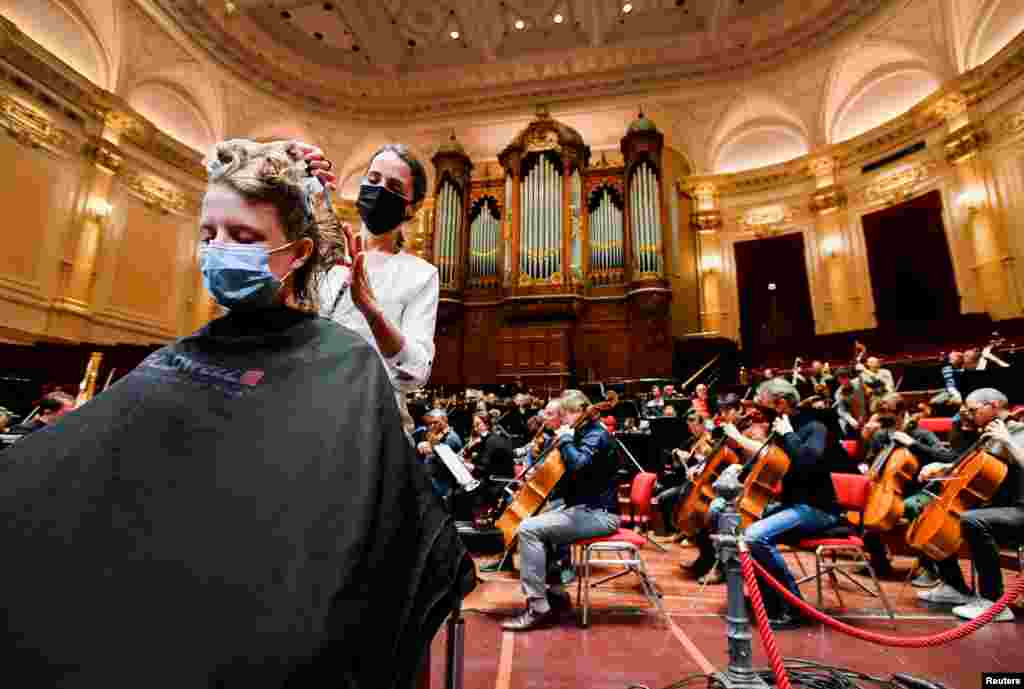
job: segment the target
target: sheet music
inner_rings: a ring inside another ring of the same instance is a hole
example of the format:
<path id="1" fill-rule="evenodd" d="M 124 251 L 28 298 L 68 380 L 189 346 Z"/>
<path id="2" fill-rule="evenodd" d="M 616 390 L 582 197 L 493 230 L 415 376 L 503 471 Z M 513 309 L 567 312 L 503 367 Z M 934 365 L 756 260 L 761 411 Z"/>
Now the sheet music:
<path id="1" fill-rule="evenodd" d="M 442 443 L 439 443 L 433 447 L 435 452 L 438 455 L 463 489 L 468 492 L 473 490 L 479 485 L 479 481 L 475 479 L 450 447 Z"/>

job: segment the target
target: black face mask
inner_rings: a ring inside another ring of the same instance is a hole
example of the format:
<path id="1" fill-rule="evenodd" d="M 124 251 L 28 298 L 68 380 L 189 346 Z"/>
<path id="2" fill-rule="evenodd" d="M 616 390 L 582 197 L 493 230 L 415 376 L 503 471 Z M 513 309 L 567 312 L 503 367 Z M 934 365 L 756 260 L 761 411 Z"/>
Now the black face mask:
<path id="1" fill-rule="evenodd" d="M 366 227 L 373 235 L 380 235 L 393 230 L 405 220 L 406 200 L 393 192 L 382 186 L 363 184 L 360 188 L 360 192 L 357 202 L 357 208 Z"/>

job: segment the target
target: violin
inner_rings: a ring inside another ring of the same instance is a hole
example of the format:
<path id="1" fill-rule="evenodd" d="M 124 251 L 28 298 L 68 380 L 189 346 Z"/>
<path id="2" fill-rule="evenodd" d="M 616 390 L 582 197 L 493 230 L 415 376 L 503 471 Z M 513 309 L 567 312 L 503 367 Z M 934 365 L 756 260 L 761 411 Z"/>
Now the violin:
<path id="1" fill-rule="evenodd" d="M 921 513 L 911 525 L 906 536 L 908 544 L 936 561 L 941 561 L 959 552 L 962 541 L 960 515 L 964 512 L 979 507 L 992 499 L 1008 473 L 1008 467 L 1001 459 L 988 451 L 990 439 L 982 437 L 961 456 L 947 474 L 942 491 Z"/>

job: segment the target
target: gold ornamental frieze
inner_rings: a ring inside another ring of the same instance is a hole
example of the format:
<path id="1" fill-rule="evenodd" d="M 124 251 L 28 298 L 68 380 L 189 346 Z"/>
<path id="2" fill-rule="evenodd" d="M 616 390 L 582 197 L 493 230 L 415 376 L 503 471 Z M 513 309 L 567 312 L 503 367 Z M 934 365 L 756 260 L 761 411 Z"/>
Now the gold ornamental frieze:
<path id="1" fill-rule="evenodd" d="M 906 199 L 913 193 L 915 189 L 925 182 L 936 173 L 939 163 L 935 161 L 911 165 L 893 173 L 883 176 L 868 186 L 855 197 L 859 203 L 870 205 L 880 203 L 895 203 Z"/>
<path id="2" fill-rule="evenodd" d="M 0 96 L 0 126 L 21 144 L 35 148 L 43 148 L 66 151 L 74 140 L 71 134 L 56 126 L 52 120 L 44 114 L 7 96 Z"/>
<path id="3" fill-rule="evenodd" d="M 198 213 L 198 203 L 186 194 L 161 184 L 153 178 L 134 172 L 126 172 L 119 177 L 120 182 L 128 191 L 141 200 L 148 206 L 159 210 L 165 213 L 173 213 L 181 215 L 194 215 Z"/>

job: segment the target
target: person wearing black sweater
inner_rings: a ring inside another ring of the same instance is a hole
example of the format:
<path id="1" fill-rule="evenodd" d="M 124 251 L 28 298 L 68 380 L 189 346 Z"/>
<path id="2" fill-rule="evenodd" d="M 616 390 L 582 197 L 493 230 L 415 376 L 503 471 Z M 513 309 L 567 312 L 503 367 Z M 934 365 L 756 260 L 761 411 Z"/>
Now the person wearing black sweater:
<path id="1" fill-rule="evenodd" d="M 905 399 L 898 393 L 891 393 L 880 400 L 878 410 L 864 426 L 862 436 L 867 448 L 865 456 L 868 469 L 883 454 L 898 447 L 904 447 L 919 459 L 921 466 L 934 462 L 952 462 L 958 454 L 943 444 L 934 433 L 915 424 L 909 425 Z M 872 566 L 879 577 L 888 577 L 894 573 L 880 532 L 872 531 L 864 535 L 865 546 L 869 554 Z M 912 520 L 918 515 L 920 500 L 906 500 L 904 518 Z M 904 487 L 905 494 L 909 496 L 919 491 L 922 486 L 915 478 Z M 923 556 L 921 564 L 926 570 L 932 566 Z"/>
<path id="2" fill-rule="evenodd" d="M 776 545 L 796 537 L 806 538 L 838 525 L 838 508 L 830 474 L 848 463 L 842 456 L 845 452 L 834 437 L 830 437 L 825 425 L 811 412 L 798 410 L 800 397 L 794 385 L 782 379 L 773 379 L 763 383 L 758 390 L 756 400 L 759 405 L 776 413 L 772 428 L 776 441 L 791 461 L 778 502 L 768 507 L 764 517 L 746 529 L 745 536 L 754 559 L 795 595 L 802 597 L 794 579 Z M 760 589 L 773 629 L 794 629 L 804 622 L 775 589 L 761 584 Z"/>

